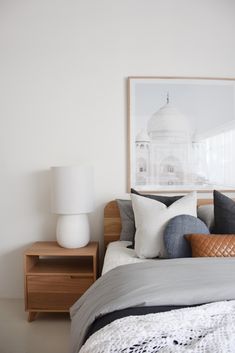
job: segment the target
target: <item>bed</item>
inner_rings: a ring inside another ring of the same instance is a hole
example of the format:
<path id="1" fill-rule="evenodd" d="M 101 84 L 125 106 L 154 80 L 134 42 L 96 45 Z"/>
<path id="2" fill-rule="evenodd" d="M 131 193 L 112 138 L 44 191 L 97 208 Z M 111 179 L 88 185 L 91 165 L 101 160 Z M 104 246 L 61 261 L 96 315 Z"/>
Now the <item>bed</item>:
<path id="1" fill-rule="evenodd" d="M 95 283 L 71 308 L 71 353 L 132 352 L 140 353 L 157 352 L 171 353 L 176 352 L 212 353 L 227 352 L 235 352 L 235 261 L 234 257 L 226 258 L 206 258 L 154 259 L 138 259 L 133 249 L 127 249 L 129 242 L 120 242 L 121 221 L 116 201 L 111 201 L 104 209 L 104 243 L 107 248 L 102 275 Z M 211 204 L 212 200 L 198 200 L 198 205 Z"/>

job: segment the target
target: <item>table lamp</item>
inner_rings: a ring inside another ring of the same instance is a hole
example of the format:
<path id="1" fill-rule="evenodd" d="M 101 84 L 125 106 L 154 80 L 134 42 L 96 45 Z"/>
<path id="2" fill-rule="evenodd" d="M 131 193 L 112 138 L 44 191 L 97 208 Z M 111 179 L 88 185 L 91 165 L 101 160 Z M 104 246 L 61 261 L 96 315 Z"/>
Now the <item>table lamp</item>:
<path id="1" fill-rule="evenodd" d="M 79 166 L 60 166 L 51 168 L 52 184 L 51 188 L 52 192 L 52 212 L 59 215 L 57 222 L 56 235 L 58 244 L 65 248 L 78 248 L 86 246 L 90 239 L 90 234 L 88 218 L 87 214 L 93 210 L 93 171 L 91 167 Z"/>

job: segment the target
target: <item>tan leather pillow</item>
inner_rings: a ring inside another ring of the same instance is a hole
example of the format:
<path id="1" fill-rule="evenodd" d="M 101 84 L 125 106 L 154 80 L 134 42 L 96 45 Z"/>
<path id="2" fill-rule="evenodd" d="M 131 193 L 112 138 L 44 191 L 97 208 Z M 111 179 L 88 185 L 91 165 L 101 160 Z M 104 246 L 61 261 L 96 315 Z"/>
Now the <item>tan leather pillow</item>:
<path id="1" fill-rule="evenodd" d="M 235 234 L 220 234 L 212 235 L 214 234 L 209 235 L 201 234 L 190 234 L 184 236 L 190 243 L 192 251 L 192 257 L 235 257 Z"/>

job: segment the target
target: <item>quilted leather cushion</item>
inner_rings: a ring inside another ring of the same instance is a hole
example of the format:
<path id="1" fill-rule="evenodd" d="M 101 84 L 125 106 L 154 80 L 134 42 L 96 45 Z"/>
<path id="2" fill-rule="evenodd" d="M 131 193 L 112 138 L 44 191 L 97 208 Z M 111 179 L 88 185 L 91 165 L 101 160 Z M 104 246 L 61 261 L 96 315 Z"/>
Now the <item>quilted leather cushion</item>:
<path id="1" fill-rule="evenodd" d="M 191 245 L 192 253 L 192 257 L 235 257 L 235 234 L 218 234 L 214 235 L 194 234 L 190 235 L 186 235 L 185 237 Z"/>

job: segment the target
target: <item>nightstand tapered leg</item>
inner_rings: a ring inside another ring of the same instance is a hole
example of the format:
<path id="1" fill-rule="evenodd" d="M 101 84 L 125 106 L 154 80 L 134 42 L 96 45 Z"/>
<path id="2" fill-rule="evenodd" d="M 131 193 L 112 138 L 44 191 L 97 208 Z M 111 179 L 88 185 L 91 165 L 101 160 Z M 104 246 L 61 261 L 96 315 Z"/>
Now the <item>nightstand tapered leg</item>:
<path id="1" fill-rule="evenodd" d="M 37 315 L 37 312 L 29 311 L 28 316 L 28 322 L 30 322 L 34 321 Z"/>

